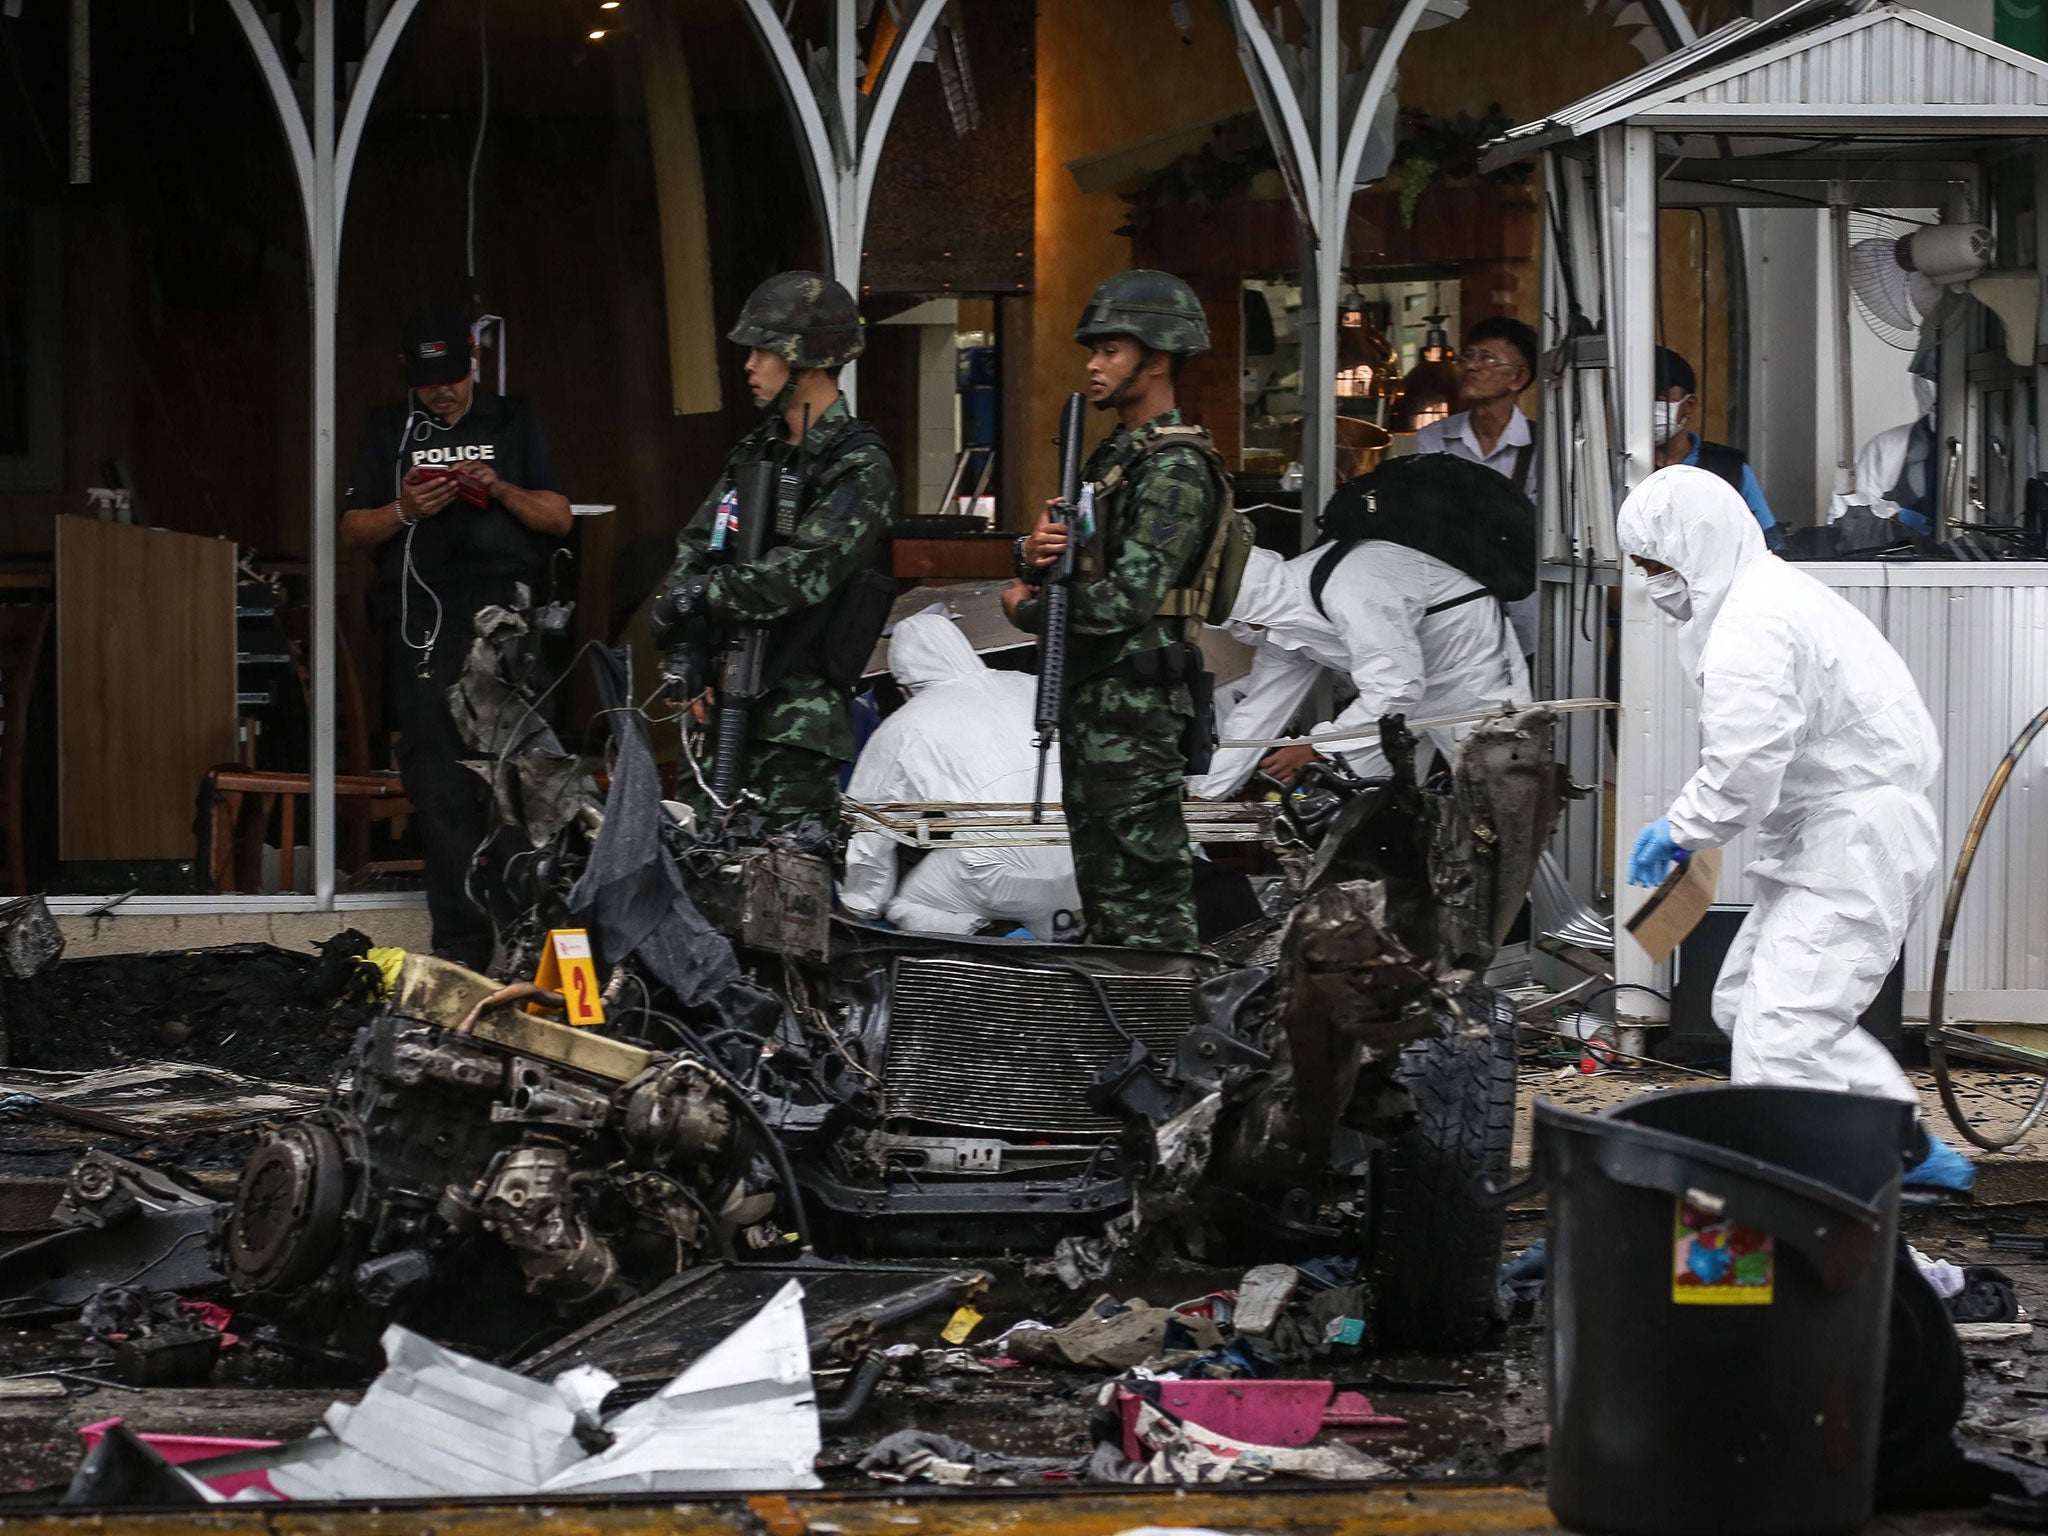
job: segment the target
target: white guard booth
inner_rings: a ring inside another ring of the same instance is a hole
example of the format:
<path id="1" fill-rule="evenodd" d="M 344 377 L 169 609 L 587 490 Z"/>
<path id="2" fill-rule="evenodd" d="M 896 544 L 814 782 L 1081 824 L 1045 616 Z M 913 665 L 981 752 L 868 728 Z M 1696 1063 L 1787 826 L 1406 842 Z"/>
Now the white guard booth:
<path id="1" fill-rule="evenodd" d="M 1648 602 L 1640 574 L 1618 562 L 1613 528 L 1620 500 L 1653 469 L 1653 357 L 1660 324 L 1659 209 L 1701 208 L 1741 233 L 1764 219 L 1810 219 L 1807 334 L 1804 381 L 1782 335 L 1755 335 L 1777 275 L 1737 256 L 1730 264 L 1732 391 L 1748 391 L 1746 450 L 1778 467 L 1772 483 L 1812 486 L 1807 496 L 1772 494 L 1777 519 L 1794 530 L 1826 521 L 1834 493 L 1854 492 L 1851 310 L 1874 280 L 1901 291 L 1923 370 L 1937 377 L 1934 531 L 1949 558 L 1903 546 L 1803 566 L 1866 612 L 1906 659 L 1943 734 L 1946 762 L 1938 790 L 1947 876 L 1985 783 L 2017 732 L 2048 700 L 2048 568 L 2021 526 L 2048 456 L 2041 273 L 2048 226 L 2048 64 L 1888 0 L 1806 0 L 1768 21 L 1737 21 L 1547 120 L 1521 127 L 1489 147 L 1487 167 L 1540 154 L 1545 202 L 1540 490 L 1545 637 L 1540 682 L 1551 697 L 1600 695 L 1608 684 L 1611 644 L 1620 645 L 1618 730 L 1591 713 L 1567 717 L 1572 771 L 1600 791 L 1571 809 L 1556 849 L 1577 897 L 1614 900 L 1617 981 L 1667 992 L 1670 977 L 1618 930 L 1646 894 L 1624 884 L 1626 854 L 1636 829 L 1663 812 L 1697 763 L 1697 689 L 1678 656 L 1677 626 Z M 2023 759 L 1979 852 L 1950 960 L 1948 1019 L 2048 1023 L 2048 753 Z M 1907 943 L 1906 1015 L 1923 1017 L 1941 899 L 1937 892 Z M 1865 272 L 1871 255 L 1919 233 L 1962 260 L 1950 269 Z M 1645 991 L 1624 990 L 1616 1007 L 1624 1030 L 1661 1022 L 1664 1006 Z M 1747 903 L 1748 838 L 1730 848 L 1717 900 Z M 1834 429 L 1786 394 L 1835 396 Z M 1770 323 L 1789 326 L 1781 297 Z"/>

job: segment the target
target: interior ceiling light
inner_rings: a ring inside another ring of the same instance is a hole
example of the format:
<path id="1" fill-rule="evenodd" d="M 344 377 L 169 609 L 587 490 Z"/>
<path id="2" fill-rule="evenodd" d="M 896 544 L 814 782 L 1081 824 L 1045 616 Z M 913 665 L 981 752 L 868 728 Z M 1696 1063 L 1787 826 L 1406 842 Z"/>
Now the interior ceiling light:
<path id="1" fill-rule="evenodd" d="M 600 9 L 607 11 L 617 10 L 620 6 L 622 0 L 601 0 Z"/>
<path id="2" fill-rule="evenodd" d="M 588 33 L 588 38 L 594 41 L 601 40 L 607 36 L 607 31 L 604 29 L 594 29 Z"/>

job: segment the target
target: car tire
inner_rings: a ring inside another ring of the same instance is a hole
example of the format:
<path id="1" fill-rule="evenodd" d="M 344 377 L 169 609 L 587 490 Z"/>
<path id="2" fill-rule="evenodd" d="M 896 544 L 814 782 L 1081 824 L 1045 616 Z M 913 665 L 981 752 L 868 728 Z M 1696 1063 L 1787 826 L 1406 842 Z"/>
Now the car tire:
<path id="1" fill-rule="evenodd" d="M 1505 1182 L 1510 1166 L 1517 1090 L 1517 1039 L 1515 1011 L 1488 988 L 1476 985 L 1464 996 L 1465 1019 L 1442 1016 L 1440 1032 L 1404 1047 L 1397 1075 L 1413 1096 L 1418 1115 L 1375 1156 L 1372 1175 L 1374 1217 L 1367 1270 L 1373 1301 L 1370 1335 L 1379 1348 L 1463 1352 L 1486 1343 L 1499 1326 L 1498 1275 L 1506 1216 L 1503 1208 L 1482 1197 L 1481 1178 Z"/>

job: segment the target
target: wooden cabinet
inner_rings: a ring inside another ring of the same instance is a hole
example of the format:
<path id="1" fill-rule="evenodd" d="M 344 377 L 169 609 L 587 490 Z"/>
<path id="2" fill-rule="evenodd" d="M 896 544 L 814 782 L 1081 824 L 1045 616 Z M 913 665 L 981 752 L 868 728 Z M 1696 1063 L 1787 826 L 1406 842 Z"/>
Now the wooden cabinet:
<path id="1" fill-rule="evenodd" d="M 205 771 L 235 757 L 235 545 L 225 540 L 70 516 L 56 518 L 56 623 L 60 804 L 59 857 L 64 860 L 181 860 L 193 857 L 195 807 Z"/>

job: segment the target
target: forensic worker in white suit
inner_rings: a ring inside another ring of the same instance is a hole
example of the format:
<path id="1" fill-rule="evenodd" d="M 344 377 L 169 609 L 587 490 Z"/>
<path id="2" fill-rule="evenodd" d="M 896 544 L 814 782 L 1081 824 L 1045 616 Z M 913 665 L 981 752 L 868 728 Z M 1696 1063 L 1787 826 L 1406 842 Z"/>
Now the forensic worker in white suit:
<path id="1" fill-rule="evenodd" d="M 1723 964 L 1712 1003 L 1716 1023 L 1732 1037 L 1734 1082 L 1858 1092 L 1919 1104 L 1917 1093 L 1885 1047 L 1857 1024 L 1899 957 L 1908 929 L 1937 880 L 1942 847 L 1930 791 L 1942 761 L 1935 726 L 1904 663 L 1869 620 L 1826 585 L 1768 551 L 1754 515 L 1727 482 L 1702 468 L 1674 466 L 1653 473 L 1627 498 L 1618 517 L 1619 545 L 1647 575 L 1652 603 L 1685 626 L 1684 645 L 1700 688 L 1701 763 L 1663 815 L 1643 828 L 1631 850 L 1630 881 L 1637 885 L 1661 883 L 1676 856 L 1725 845 L 1746 829 L 1757 829 L 1759 857 L 1746 871 L 1759 893 Z M 1971 1165 L 1939 1141 L 1908 1181 L 1967 1188 Z"/>

